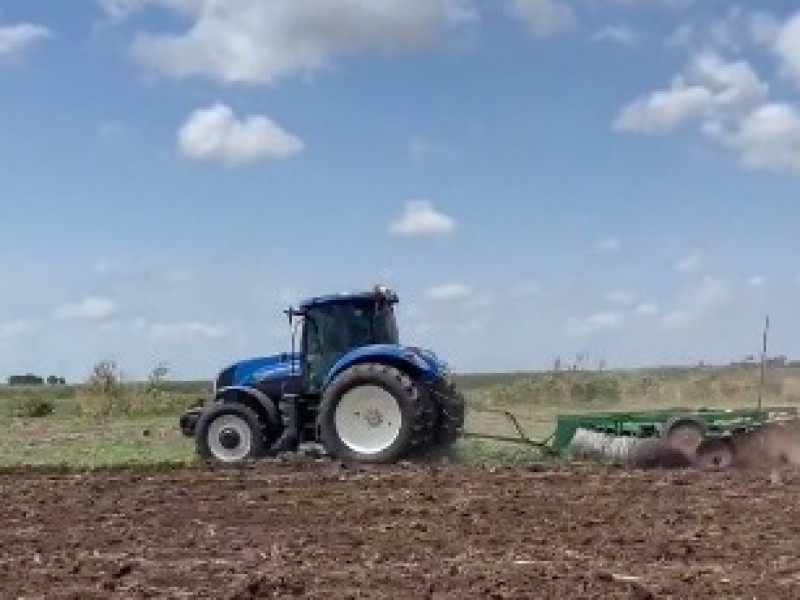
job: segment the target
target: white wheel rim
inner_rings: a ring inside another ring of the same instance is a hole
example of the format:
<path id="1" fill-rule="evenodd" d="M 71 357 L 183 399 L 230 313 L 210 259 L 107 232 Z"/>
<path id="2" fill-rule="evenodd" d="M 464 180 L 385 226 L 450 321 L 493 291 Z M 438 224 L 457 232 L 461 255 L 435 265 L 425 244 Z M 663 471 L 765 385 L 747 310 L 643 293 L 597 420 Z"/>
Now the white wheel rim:
<path id="1" fill-rule="evenodd" d="M 383 388 L 371 385 L 365 385 L 354 388 L 343 395 L 338 403 L 334 416 L 335 426 L 340 439 L 350 449 L 363 454 L 376 454 L 390 447 L 398 438 L 401 430 L 402 416 L 398 403 L 394 396 Z"/>
<path id="2" fill-rule="evenodd" d="M 227 462 L 241 460 L 246 457 L 252 447 L 253 439 L 251 429 L 247 421 L 236 415 L 221 415 L 215 419 L 209 426 L 207 434 L 207 440 L 210 451 L 217 459 Z M 231 430 L 239 435 L 239 443 L 233 448 L 226 448 L 222 443 L 220 437 L 222 433 L 227 430 Z"/>

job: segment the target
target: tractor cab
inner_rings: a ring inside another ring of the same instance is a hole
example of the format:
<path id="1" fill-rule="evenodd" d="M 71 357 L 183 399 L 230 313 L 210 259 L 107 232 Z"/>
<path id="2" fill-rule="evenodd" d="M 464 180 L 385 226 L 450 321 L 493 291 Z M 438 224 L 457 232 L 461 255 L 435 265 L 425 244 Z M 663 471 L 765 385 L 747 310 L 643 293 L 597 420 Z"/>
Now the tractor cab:
<path id="1" fill-rule="evenodd" d="M 292 320 L 296 315 L 302 319 L 301 347 L 300 358 L 304 391 L 308 394 L 320 393 L 327 375 L 340 359 L 353 350 L 375 345 L 399 345 L 399 335 L 393 307 L 398 302 L 397 295 L 378 287 L 375 293 L 351 294 L 319 297 L 308 300 L 301 305 L 299 310 L 291 309 L 287 312 Z"/>

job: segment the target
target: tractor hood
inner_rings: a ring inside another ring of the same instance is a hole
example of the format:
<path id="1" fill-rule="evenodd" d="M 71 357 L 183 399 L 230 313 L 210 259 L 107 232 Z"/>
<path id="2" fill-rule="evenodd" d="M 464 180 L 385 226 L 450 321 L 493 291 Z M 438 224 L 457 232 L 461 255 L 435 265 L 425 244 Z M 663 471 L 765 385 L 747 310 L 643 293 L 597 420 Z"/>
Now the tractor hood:
<path id="1" fill-rule="evenodd" d="M 220 372 L 215 382 L 215 391 L 230 386 L 244 386 L 253 385 L 266 379 L 280 379 L 288 377 L 294 373 L 299 374 L 301 368 L 299 354 L 282 353 L 273 355 L 248 359 L 233 364 L 227 367 Z"/>
<path id="2" fill-rule="evenodd" d="M 273 355 L 248 359 L 232 364 L 221 371 L 217 377 L 214 385 L 215 391 L 232 386 L 253 386 L 265 380 L 281 380 L 300 373 L 302 368 L 300 354 L 281 353 Z M 377 344 L 358 348 L 342 356 L 331 370 L 326 379 L 325 385 L 331 381 L 333 377 L 353 363 L 374 358 L 391 358 L 409 361 L 431 377 L 445 376 L 449 371 L 449 366 L 431 350 L 414 346 L 383 344 Z"/>

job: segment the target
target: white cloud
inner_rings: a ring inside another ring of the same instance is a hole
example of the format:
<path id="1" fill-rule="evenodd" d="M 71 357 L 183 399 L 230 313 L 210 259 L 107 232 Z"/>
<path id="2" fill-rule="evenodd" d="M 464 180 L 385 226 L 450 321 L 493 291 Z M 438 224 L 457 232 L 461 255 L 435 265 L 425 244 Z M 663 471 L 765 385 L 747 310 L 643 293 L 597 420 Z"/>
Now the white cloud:
<path id="1" fill-rule="evenodd" d="M 659 307 L 655 303 L 649 302 L 645 302 L 637 305 L 635 309 L 635 314 L 639 316 L 646 317 L 652 317 L 658 315 L 660 311 Z"/>
<path id="2" fill-rule="evenodd" d="M 666 38 L 666 44 L 668 47 L 679 48 L 689 47 L 696 36 L 697 32 L 696 27 L 691 24 L 684 23 L 677 26 Z"/>
<path id="3" fill-rule="evenodd" d="M 109 142 L 123 138 L 128 134 L 130 130 L 127 124 L 118 120 L 110 120 L 102 123 L 98 126 L 97 131 L 98 137 L 103 140 Z"/>
<path id="4" fill-rule="evenodd" d="M 37 321 L 25 319 L 15 319 L 17 320 L 12 320 L 0 322 L 0 340 L 23 337 L 33 334 L 39 331 L 40 327 L 40 323 Z"/>
<path id="5" fill-rule="evenodd" d="M 686 123 L 721 120 L 742 114 L 764 100 L 768 92 L 768 85 L 761 80 L 748 63 L 742 61 L 726 62 L 714 53 L 704 53 L 697 56 L 688 70 L 674 78 L 669 89 L 657 91 L 636 100 L 623 108 L 614 123 L 614 127 L 619 130 L 646 133 L 661 133 L 670 131 Z"/>
<path id="6" fill-rule="evenodd" d="M 757 11 L 750 11 L 738 5 L 730 9 L 723 20 L 711 26 L 707 35 L 707 43 L 711 43 L 717 47 L 735 51 L 739 51 L 748 44 L 754 44 L 765 47 L 773 44 L 778 30 L 778 21 L 770 14 Z"/>
<path id="7" fill-rule="evenodd" d="M 704 115 L 712 101 L 712 96 L 706 88 L 698 86 L 686 87 L 683 83 L 674 85 L 672 89 L 663 91 L 657 91 L 645 98 L 641 98 L 626 106 L 615 121 L 615 129 L 652 133 L 669 131 L 693 117 Z"/>
<path id="8" fill-rule="evenodd" d="M 193 340 L 218 341 L 227 337 L 228 333 L 226 329 L 220 326 L 197 322 L 178 322 L 176 323 L 155 323 L 148 326 L 146 331 L 149 338 L 153 340 L 164 341 L 184 341 Z"/>
<path id="9" fill-rule="evenodd" d="M 759 275 L 752 275 L 747 281 L 747 285 L 750 287 L 760 287 L 764 286 L 766 282 L 764 277 Z"/>
<path id="10" fill-rule="evenodd" d="M 622 245 L 619 239 L 612 237 L 597 240 L 594 245 L 594 250 L 597 254 L 606 255 L 610 255 L 618 253 L 621 249 Z"/>
<path id="11" fill-rule="evenodd" d="M 698 252 L 694 252 L 686 255 L 677 262 L 675 266 L 676 271 L 684 273 L 698 273 L 705 267 L 706 261 L 704 256 Z"/>
<path id="12" fill-rule="evenodd" d="M 739 52 L 746 43 L 774 50 L 782 64 L 783 72 L 800 85 L 800 12 L 781 25 L 772 15 L 735 8 L 728 12 L 727 17 L 704 34 L 698 33 L 698 28 L 686 26 L 672 36 L 684 44 L 704 44 L 704 49 L 687 69 L 674 78 L 670 87 L 639 98 L 622 109 L 614 122 L 616 130 L 644 133 L 666 133 L 686 124 L 694 124 L 706 138 L 731 152 L 745 168 L 800 174 L 800 110 L 794 103 L 772 99 L 769 85 L 759 77 L 750 64 L 744 60 L 724 61 L 713 48 Z"/>
<path id="13" fill-rule="evenodd" d="M 536 282 L 530 281 L 522 281 L 513 285 L 509 293 L 510 297 L 517 299 L 523 299 L 532 297 L 537 295 L 541 292 L 541 288 Z"/>
<path id="14" fill-rule="evenodd" d="M 660 321 L 662 325 L 672 328 L 702 321 L 712 315 L 717 314 L 729 304 L 733 296 L 732 288 L 728 281 L 721 278 L 710 276 L 704 276 L 698 283 L 690 285 L 679 294 L 673 307 L 663 315 Z"/>
<path id="15" fill-rule="evenodd" d="M 432 150 L 432 145 L 430 141 L 422 138 L 414 138 L 409 144 L 409 153 L 411 157 L 416 160 L 420 160 L 426 158 Z"/>
<path id="16" fill-rule="evenodd" d="M 144 33 L 137 36 L 133 46 L 134 58 L 153 71 L 177 78 L 200 76 L 228 83 L 273 83 L 277 78 L 295 73 L 310 74 L 330 67 L 335 58 L 365 51 L 386 52 L 410 50 L 430 45 L 445 31 L 478 18 L 472 0 L 340 0 L 269 0 L 106 0 L 106 9 L 112 16 L 123 18 L 141 7 L 154 6 L 169 9 L 188 21 L 188 29 L 178 33 Z"/>
<path id="17" fill-rule="evenodd" d="M 800 173 L 800 112 L 791 105 L 784 103 L 767 103 L 757 108 L 741 120 L 734 128 L 710 127 L 706 129 L 709 136 L 735 151 L 739 156 L 742 163 L 745 167 Z"/>
<path id="18" fill-rule="evenodd" d="M 789 77 L 793 78 L 796 83 L 800 86 L 800 11 L 781 26 L 776 35 L 775 44 L 775 49 L 782 61 L 784 70 Z"/>
<path id="19" fill-rule="evenodd" d="M 723 18 L 709 25 L 693 24 L 684 23 L 675 28 L 667 39 L 668 46 L 695 50 L 703 48 L 714 48 L 721 50 L 740 52 L 746 47 L 750 45 L 766 48 L 773 46 L 778 30 L 779 22 L 773 15 L 763 12 L 746 9 L 741 6 L 733 6 Z"/>
<path id="20" fill-rule="evenodd" d="M 448 283 L 429 288 L 426 295 L 431 299 L 440 302 L 451 302 L 467 300 L 472 297 L 473 291 L 469 286 L 458 283 Z"/>
<path id="21" fill-rule="evenodd" d="M 412 200 L 407 202 L 403 213 L 389 228 L 389 232 L 395 235 L 410 237 L 421 236 L 439 236 L 448 235 L 454 232 L 456 228 L 456 223 L 452 218 L 436 209 L 431 202 L 424 200 Z"/>
<path id="22" fill-rule="evenodd" d="M 636 32 L 629 26 L 622 24 L 608 25 L 601 28 L 593 35 L 592 39 L 599 42 L 609 42 L 624 45 L 630 45 L 635 43 L 638 39 Z"/>
<path id="23" fill-rule="evenodd" d="M 26 50 L 35 44 L 52 37 L 52 33 L 48 28 L 38 25 L 22 23 L 22 24 L 0 26 L 0 58 L 14 56 Z"/>
<path id="24" fill-rule="evenodd" d="M 468 312 L 477 312 L 486 314 L 488 310 L 495 305 L 496 299 L 488 293 L 476 294 L 470 289 L 468 293 L 464 298 L 466 300 L 463 306 L 464 310 Z"/>
<path id="25" fill-rule="evenodd" d="M 614 4 L 625 5 L 633 7 L 656 7 L 668 9 L 682 9 L 690 6 L 697 0 L 602 0 L 608 4 Z"/>
<path id="26" fill-rule="evenodd" d="M 287 132 L 264 115 L 253 115 L 239 120 L 230 107 L 220 104 L 216 104 L 207 108 L 195 110 L 178 132 L 178 143 L 180 151 L 188 158 L 199 160 L 217 160 L 227 164 L 234 164 L 268 158 L 274 159 L 291 157 L 304 149 L 304 143 L 293 134 Z"/>
<path id="27" fill-rule="evenodd" d="M 757 12 L 750 15 L 747 25 L 750 39 L 755 43 L 761 46 L 769 46 L 774 44 L 779 31 L 779 24 L 776 18 L 769 14 Z"/>
<path id="28" fill-rule="evenodd" d="M 614 311 L 604 311 L 592 314 L 584 318 L 572 318 L 568 320 L 567 327 L 567 331 L 573 335 L 587 335 L 618 328 L 622 325 L 624 318 L 622 313 Z"/>
<path id="29" fill-rule="evenodd" d="M 615 290 L 607 293 L 605 296 L 606 301 L 610 304 L 621 306 L 631 306 L 636 303 L 637 297 L 635 293 L 625 290 Z"/>
<path id="30" fill-rule="evenodd" d="M 699 310 L 704 310 L 716 308 L 727 302 L 730 299 L 731 291 L 729 283 L 724 279 L 712 276 L 706 276 L 694 291 L 690 302 Z"/>
<path id="31" fill-rule="evenodd" d="M 195 275 L 193 271 L 183 268 L 165 269 L 161 275 L 165 283 L 177 285 L 189 283 L 195 280 Z"/>
<path id="32" fill-rule="evenodd" d="M 663 315 L 663 316 L 660 320 L 661 324 L 668 328 L 675 328 L 680 327 L 688 323 L 691 319 L 690 315 L 686 311 L 679 309 L 674 309 Z"/>
<path id="33" fill-rule="evenodd" d="M 124 19 L 146 4 L 143 0 L 98 0 L 98 2 L 107 15 L 113 19 Z"/>
<path id="34" fill-rule="evenodd" d="M 56 319 L 64 320 L 87 321 L 105 321 L 111 318 L 117 312 L 117 307 L 114 301 L 110 299 L 102 297 L 90 296 L 76 303 L 62 305 L 55 310 L 54 315 Z"/>
<path id="35" fill-rule="evenodd" d="M 510 12 L 525 23 L 536 36 L 547 36 L 568 30 L 575 26 L 577 20 L 575 12 L 571 5 L 563 0 L 510 0 Z"/>

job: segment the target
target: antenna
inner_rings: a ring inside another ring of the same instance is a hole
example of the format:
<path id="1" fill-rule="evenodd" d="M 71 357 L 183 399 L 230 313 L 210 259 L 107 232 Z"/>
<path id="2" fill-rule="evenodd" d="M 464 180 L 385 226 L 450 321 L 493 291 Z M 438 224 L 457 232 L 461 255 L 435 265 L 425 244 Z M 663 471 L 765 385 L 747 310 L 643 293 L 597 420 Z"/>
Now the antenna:
<path id="1" fill-rule="evenodd" d="M 767 344 L 769 328 L 769 315 L 767 315 L 763 332 L 762 347 L 760 366 L 760 379 L 758 395 L 758 409 L 762 410 L 763 393 L 765 382 L 765 371 L 767 352 Z"/>

